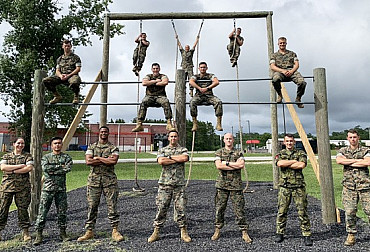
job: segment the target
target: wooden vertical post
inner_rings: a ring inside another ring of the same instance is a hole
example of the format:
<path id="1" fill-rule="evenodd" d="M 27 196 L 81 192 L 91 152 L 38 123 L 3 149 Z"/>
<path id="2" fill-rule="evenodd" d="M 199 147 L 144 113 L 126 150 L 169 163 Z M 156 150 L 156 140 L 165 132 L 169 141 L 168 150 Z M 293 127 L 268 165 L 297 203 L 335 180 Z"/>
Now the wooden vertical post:
<path id="1" fill-rule="evenodd" d="M 324 68 L 317 68 L 313 70 L 314 76 L 314 88 L 315 110 L 316 129 L 318 149 L 318 156 L 320 171 L 319 169 L 321 194 L 322 212 L 323 224 L 336 223 L 336 210 L 334 194 L 333 176 L 332 169 L 329 135 L 328 116 L 327 96 L 326 81 L 326 74 Z"/>
<path id="2" fill-rule="evenodd" d="M 271 126 L 272 149 L 272 158 L 274 161 L 274 159 L 278 152 L 278 129 L 277 108 L 277 104 L 270 104 Z M 268 53 L 268 59 L 270 62 L 270 57 L 272 53 L 274 53 L 273 35 L 272 18 L 272 13 L 271 13 L 266 16 L 267 31 Z M 273 160 L 272 164 L 273 168 L 273 188 L 276 189 L 278 188 L 279 173 L 279 169 Z M 276 93 L 271 81 L 270 86 L 270 101 L 272 102 L 276 102 Z M 272 77 L 272 72 L 270 69 L 270 77 Z"/>
<path id="3" fill-rule="evenodd" d="M 35 70 L 34 79 L 33 107 L 32 114 L 31 135 L 30 152 L 33 157 L 34 161 L 34 169 L 30 172 L 31 190 L 31 203 L 29 207 L 30 219 L 31 221 L 35 221 L 38 213 L 38 209 L 40 201 L 41 189 L 41 179 L 42 175 L 41 160 L 43 153 L 42 147 L 43 141 L 44 125 L 44 121 L 45 111 L 44 104 L 45 88 L 42 83 L 42 79 L 46 77 L 47 73 L 41 70 Z"/>
<path id="4" fill-rule="evenodd" d="M 110 35 L 110 20 L 108 15 L 106 12 L 104 19 L 104 29 L 103 46 L 103 50 L 102 71 L 102 81 L 108 81 L 109 61 L 109 57 Z M 107 123 L 107 105 L 101 105 L 100 110 L 100 126 L 105 126 Z M 105 85 L 101 85 L 101 103 L 107 103 L 108 99 L 108 84 L 103 84 Z"/>
<path id="5" fill-rule="evenodd" d="M 185 70 L 179 69 L 178 69 L 176 74 L 175 95 L 176 122 L 177 128 L 177 129 L 179 133 L 179 144 L 182 146 L 186 146 L 186 89 Z"/>

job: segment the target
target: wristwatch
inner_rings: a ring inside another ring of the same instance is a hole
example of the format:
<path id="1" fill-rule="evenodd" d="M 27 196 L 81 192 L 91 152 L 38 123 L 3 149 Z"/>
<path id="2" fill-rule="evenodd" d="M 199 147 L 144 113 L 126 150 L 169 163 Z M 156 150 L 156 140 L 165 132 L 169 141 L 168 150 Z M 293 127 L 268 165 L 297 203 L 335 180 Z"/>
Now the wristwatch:
<path id="1" fill-rule="evenodd" d="M 229 161 L 226 161 L 226 166 L 229 166 Z"/>
<path id="2" fill-rule="evenodd" d="M 207 86 L 207 90 L 210 91 L 212 89 L 208 87 Z"/>
<path id="3" fill-rule="evenodd" d="M 168 158 L 171 159 L 171 155 L 168 155 Z"/>

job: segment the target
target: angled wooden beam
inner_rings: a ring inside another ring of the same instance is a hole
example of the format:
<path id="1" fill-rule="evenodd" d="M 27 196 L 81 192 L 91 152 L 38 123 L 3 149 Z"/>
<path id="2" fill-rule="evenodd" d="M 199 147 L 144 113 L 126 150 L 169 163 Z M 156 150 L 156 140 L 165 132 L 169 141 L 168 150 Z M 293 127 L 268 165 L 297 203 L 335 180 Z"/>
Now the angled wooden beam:
<path id="1" fill-rule="evenodd" d="M 91 100 L 99 84 L 93 84 L 91 87 L 84 100 L 83 103 L 86 103 L 87 105 L 81 105 L 79 109 L 66 134 L 63 139 L 63 144 L 62 151 L 66 150 L 72 138 L 75 133 L 78 126 L 87 108 L 87 107 Z M 101 69 L 96 77 L 94 82 L 99 82 L 102 78 L 102 71 Z"/>
<path id="2" fill-rule="evenodd" d="M 290 113 L 292 119 L 296 127 L 298 133 L 301 139 L 312 166 L 316 176 L 319 183 L 320 185 L 319 165 L 315 155 L 310 144 L 304 129 L 303 128 L 303 127 L 296 111 L 293 104 L 286 104 Z M 281 83 L 282 89 L 281 89 L 284 101 L 287 102 L 291 102 L 291 100 L 283 83 Z"/>

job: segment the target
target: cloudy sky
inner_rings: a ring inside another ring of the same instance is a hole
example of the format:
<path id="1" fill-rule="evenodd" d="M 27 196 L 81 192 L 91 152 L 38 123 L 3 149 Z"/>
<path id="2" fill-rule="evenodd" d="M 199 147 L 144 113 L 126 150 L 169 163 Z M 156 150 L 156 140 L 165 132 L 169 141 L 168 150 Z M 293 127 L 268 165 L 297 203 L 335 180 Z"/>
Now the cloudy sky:
<path id="1" fill-rule="evenodd" d="M 343 1 L 339 0 L 318 1 L 314 0 L 232 0 L 228 1 L 214 0 L 174 0 L 170 1 L 160 0 L 150 0 L 132 1 L 114 1 L 109 10 L 116 13 L 187 12 L 226 12 L 273 11 L 274 46 L 277 51 L 277 37 L 284 36 L 288 38 L 288 48 L 296 52 L 300 61 L 300 72 L 305 76 L 313 76 L 313 68 L 322 67 L 326 68 L 329 109 L 329 122 L 330 132 L 339 131 L 358 125 L 370 127 L 369 114 L 365 112 L 370 106 L 370 101 L 367 96 L 370 92 L 370 86 L 366 77 L 366 69 L 369 65 L 370 45 L 369 18 L 370 6 L 366 0 Z M 242 27 L 242 35 L 245 39 L 239 62 L 239 78 L 268 78 L 268 63 L 266 21 L 262 19 L 236 19 L 236 25 Z M 205 20 L 201 34 L 199 60 L 208 62 L 209 70 L 220 79 L 236 79 L 236 70 L 230 66 L 227 52 L 228 36 L 233 27 L 233 19 Z M 143 29 L 151 43 L 147 53 L 147 57 L 141 74 L 150 73 L 151 62 L 160 62 L 161 72 L 167 74 L 172 81 L 175 77 L 176 61 L 176 41 L 170 20 L 143 20 Z M 111 47 L 109 77 L 111 81 L 134 81 L 138 78 L 132 73 L 132 54 L 136 45 L 134 41 L 139 32 L 139 21 L 120 21 L 124 26 L 125 35 L 111 39 Z M 249 120 L 251 132 L 270 132 L 270 105 L 241 105 L 243 131 L 247 132 Z M 83 64 L 81 76 L 84 81 L 93 81 L 101 67 L 102 57 L 102 42 L 93 37 L 93 47 L 75 47 L 75 52 L 82 58 Z M 269 81 L 240 83 L 241 102 L 269 102 Z M 137 102 L 137 85 L 110 85 L 108 102 Z M 177 32 L 183 44 L 194 44 L 201 20 L 175 20 Z M 108 110 L 108 119 L 124 118 L 127 123 L 136 116 L 136 106 L 110 106 Z M 226 102 L 237 102 L 236 83 L 224 82 L 214 90 L 214 94 Z M 238 114 L 236 105 L 225 105 L 223 125 L 226 131 L 238 131 Z M 306 132 L 315 133 L 314 105 L 306 105 L 304 109 L 297 110 Z M 198 120 L 216 122 L 213 107 L 200 107 Z M 303 101 L 313 102 L 313 84 L 311 79 L 307 79 L 308 86 Z M 153 108 L 148 110 L 148 118 L 164 118 L 162 109 Z M 91 122 L 99 122 L 99 106 L 92 106 L 87 109 L 94 114 L 89 118 Z M 288 132 L 297 132 L 286 108 L 286 126 Z M 284 132 L 282 110 L 282 106 L 278 105 L 279 132 Z M 296 86 L 293 82 L 286 85 L 291 98 L 295 98 Z M 174 84 L 167 86 L 167 96 L 173 102 Z M 0 25 L 0 41 L 9 27 L 5 24 Z M 100 90 L 99 88 L 92 102 L 100 102 Z M 144 97 L 145 88 L 140 86 L 140 100 Z M 81 93 L 88 93 L 89 85 Z M 187 117 L 190 118 L 190 113 L 187 109 Z M 61 4 L 69 2 L 61 0 Z M 7 119 L 0 117 L 2 121 Z"/>

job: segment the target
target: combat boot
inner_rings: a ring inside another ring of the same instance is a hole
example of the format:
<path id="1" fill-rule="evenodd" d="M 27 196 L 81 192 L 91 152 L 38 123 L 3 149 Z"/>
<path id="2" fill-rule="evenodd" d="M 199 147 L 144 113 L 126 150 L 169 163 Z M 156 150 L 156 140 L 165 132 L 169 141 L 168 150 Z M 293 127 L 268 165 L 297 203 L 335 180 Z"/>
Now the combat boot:
<path id="1" fill-rule="evenodd" d="M 43 240 L 42 230 L 38 230 L 36 236 L 36 238 L 33 244 L 34 245 L 36 246 L 41 244 Z"/>
<path id="2" fill-rule="evenodd" d="M 313 246 L 313 241 L 311 237 L 312 236 L 305 236 L 304 238 L 304 242 L 305 246 Z"/>
<path id="3" fill-rule="evenodd" d="M 355 234 L 350 233 L 349 232 L 346 240 L 344 244 L 346 246 L 353 246 L 355 243 Z"/>
<path id="4" fill-rule="evenodd" d="M 87 229 L 85 234 L 77 239 L 78 242 L 85 241 L 93 238 L 94 237 L 94 233 L 92 229 Z"/>
<path id="5" fill-rule="evenodd" d="M 119 242 L 123 240 L 124 240 L 124 238 L 120 233 L 117 228 L 118 227 L 114 227 L 112 231 L 112 239 L 117 242 Z"/>
<path id="6" fill-rule="evenodd" d="M 132 128 L 132 132 L 139 132 L 144 131 L 144 129 L 142 125 L 142 121 L 139 121 L 138 119 L 136 127 L 133 129 Z"/>
<path id="7" fill-rule="evenodd" d="M 167 121 L 166 130 L 169 131 L 176 130 L 173 126 L 171 120 L 172 119 L 167 119 Z"/>
<path id="8" fill-rule="evenodd" d="M 252 243 L 252 239 L 250 237 L 247 232 L 247 230 L 242 230 L 242 238 L 246 243 L 250 244 Z"/>
<path id="9" fill-rule="evenodd" d="M 56 91 L 57 92 L 53 92 L 54 98 L 48 102 L 51 104 L 54 104 L 60 102 L 62 100 L 62 96 Z"/>
<path id="10" fill-rule="evenodd" d="M 152 234 L 148 239 L 148 243 L 151 243 L 156 241 L 159 240 L 160 236 L 159 238 L 159 233 L 160 229 L 157 227 L 155 227 L 153 232 Z"/>
<path id="11" fill-rule="evenodd" d="M 216 130 L 221 131 L 223 131 L 222 124 L 222 116 L 218 116 L 217 119 L 217 121 Z"/>
<path id="12" fill-rule="evenodd" d="M 66 242 L 70 240 L 71 239 L 67 236 L 66 231 L 65 229 L 60 229 L 60 239 L 64 242 Z"/>
<path id="13" fill-rule="evenodd" d="M 24 228 L 22 233 L 23 237 L 23 241 L 26 242 L 31 241 L 31 236 L 30 236 L 28 228 Z"/>
<path id="14" fill-rule="evenodd" d="M 213 236 L 211 237 L 211 241 L 212 239 L 214 241 L 219 239 L 220 237 L 220 228 L 217 228 L 216 226 Z"/>
<path id="15" fill-rule="evenodd" d="M 280 243 L 284 241 L 284 234 L 276 234 L 275 241 L 275 243 Z"/>
<path id="16" fill-rule="evenodd" d="M 282 103 L 283 98 L 282 95 L 281 90 L 279 91 L 277 91 L 278 96 L 276 102 L 278 103 Z"/>
<path id="17" fill-rule="evenodd" d="M 304 108 L 304 104 L 302 103 L 301 102 L 301 97 L 299 96 L 297 96 L 295 100 L 295 101 L 297 104 L 298 108 Z"/>
<path id="18" fill-rule="evenodd" d="M 79 102 L 79 93 L 75 94 L 74 93 L 74 97 L 72 103 L 74 104 L 78 104 Z"/>
<path id="19" fill-rule="evenodd" d="M 181 227 L 181 239 L 185 242 L 187 243 L 192 241 L 191 240 L 191 239 L 186 228 L 187 227 Z"/>
<path id="20" fill-rule="evenodd" d="M 198 127 L 198 122 L 196 117 L 191 118 L 193 119 L 193 124 L 192 131 L 197 131 Z"/>

